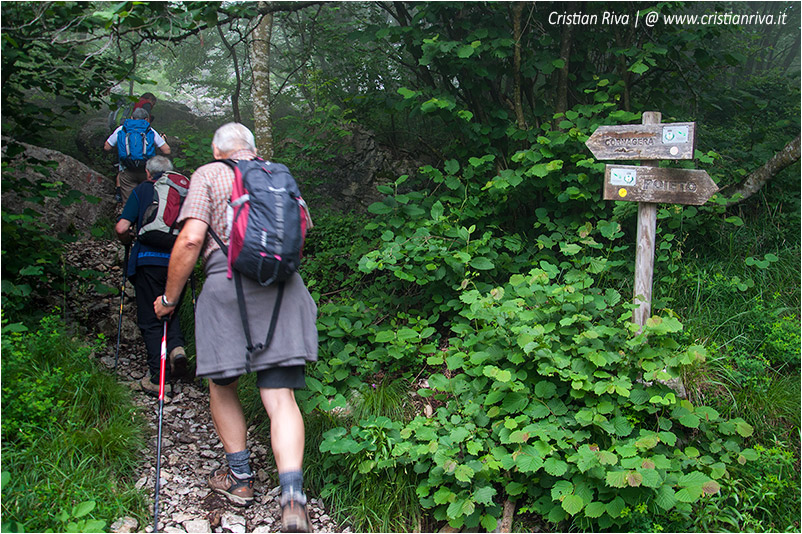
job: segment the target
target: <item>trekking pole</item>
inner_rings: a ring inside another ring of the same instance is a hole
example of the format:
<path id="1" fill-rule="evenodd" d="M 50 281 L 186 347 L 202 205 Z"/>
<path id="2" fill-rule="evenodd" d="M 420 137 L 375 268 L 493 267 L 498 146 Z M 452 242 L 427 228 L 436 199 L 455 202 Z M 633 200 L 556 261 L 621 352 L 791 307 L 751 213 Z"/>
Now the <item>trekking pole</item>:
<path id="1" fill-rule="evenodd" d="M 123 304 L 125 295 L 124 293 L 125 281 L 130 249 L 130 244 L 125 246 L 124 260 L 122 274 L 120 308 L 118 324 L 117 340 L 116 345 L 115 353 L 114 374 L 116 375 L 117 371 L 119 352 L 121 337 L 121 326 L 123 315 Z"/>
<path id="2" fill-rule="evenodd" d="M 163 412 L 165 389 L 165 377 L 167 354 L 166 346 L 167 322 L 165 319 L 164 323 L 163 334 L 161 342 L 160 374 L 159 383 L 158 406 L 158 426 L 157 449 L 156 477 L 155 488 L 154 515 L 154 524 L 152 532 L 158 532 L 159 501 L 160 483 L 160 474 L 161 452 Z"/>
<path id="3" fill-rule="evenodd" d="M 192 296 L 192 300 L 193 312 L 195 311 L 196 307 L 196 283 L 194 273 L 194 268 L 193 271 L 191 275 L 190 276 L 190 283 Z"/>

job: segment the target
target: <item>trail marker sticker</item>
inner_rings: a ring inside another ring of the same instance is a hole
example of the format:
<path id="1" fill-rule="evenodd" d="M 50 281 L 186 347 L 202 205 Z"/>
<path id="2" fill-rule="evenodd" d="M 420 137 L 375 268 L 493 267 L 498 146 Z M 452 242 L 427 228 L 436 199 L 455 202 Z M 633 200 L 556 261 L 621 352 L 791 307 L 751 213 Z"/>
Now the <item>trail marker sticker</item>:
<path id="1" fill-rule="evenodd" d="M 663 126 L 662 143 L 665 144 L 683 144 L 689 142 L 689 126 Z"/>
<path id="2" fill-rule="evenodd" d="M 609 184 L 616 186 L 635 186 L 637 181 L 637 169 L 629 167 L 614 167 L 610 166 L 610 175 Z"/>

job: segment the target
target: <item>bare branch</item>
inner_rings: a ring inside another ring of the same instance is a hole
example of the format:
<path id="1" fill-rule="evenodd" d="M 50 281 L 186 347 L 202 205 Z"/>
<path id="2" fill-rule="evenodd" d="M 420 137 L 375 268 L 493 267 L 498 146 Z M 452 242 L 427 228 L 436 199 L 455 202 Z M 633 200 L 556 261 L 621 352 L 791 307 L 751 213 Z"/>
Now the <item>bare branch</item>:
<path id="1" fill-rule="evenodd" d="M 734 190 L 727 189 L 725 194 L 728 196 L 737 196 L 728 202 L 726 206 L 731 206 L 749 198 L 760 190 L 766 183 L 780 172 L 800 159 L 800 136 L 798 136 L 789 143 L 762 166 L 748 175 L 741 183 L 736 185 Z"/>

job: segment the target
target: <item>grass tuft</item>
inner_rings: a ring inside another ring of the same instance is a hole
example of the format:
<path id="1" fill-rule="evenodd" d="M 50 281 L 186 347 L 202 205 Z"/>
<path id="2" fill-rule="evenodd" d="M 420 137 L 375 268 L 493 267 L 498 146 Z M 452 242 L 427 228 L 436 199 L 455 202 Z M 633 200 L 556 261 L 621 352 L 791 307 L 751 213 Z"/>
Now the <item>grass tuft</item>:
<path id="1" fill-rule="evenodd" d="M 145 445 L 146 424 L 134 407 L 129 390 L 99 370 L 91 353 L 96 349 L 68 336 L 56 318 L 46 317 L 35 332 L 3 335 L 2 386 L 2 411 L 3 472 L 2 501 L 3 531 L 67 531 L 74 528 L 94 529 L 108 528 L 113 521 L 124 515 L 132 515 L 144 520 L 149 515 L 143 492 L 134 488 L 136 468 L 141 448 Z M 91 512 L 76 512 L 81 502 L 91 508 Z"/>

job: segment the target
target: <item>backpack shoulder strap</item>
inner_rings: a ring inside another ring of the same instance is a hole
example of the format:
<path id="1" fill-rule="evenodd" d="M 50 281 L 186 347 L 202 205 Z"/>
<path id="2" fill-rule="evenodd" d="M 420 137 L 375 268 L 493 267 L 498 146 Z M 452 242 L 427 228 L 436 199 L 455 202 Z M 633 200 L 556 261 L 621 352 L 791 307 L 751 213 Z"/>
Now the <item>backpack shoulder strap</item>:
<path id="1" fill-rule="evenodd" d="M 208 231 L 220 247 L 223 253 L 227 256 L 228 254 L 228 248 L 223 242 L 216 232 L 209 225 Z M 229 159 L 218 159 L 208 163 L 223 163 L 225 164 L 234 170 L 238 167 L 236 161 Z"/>

